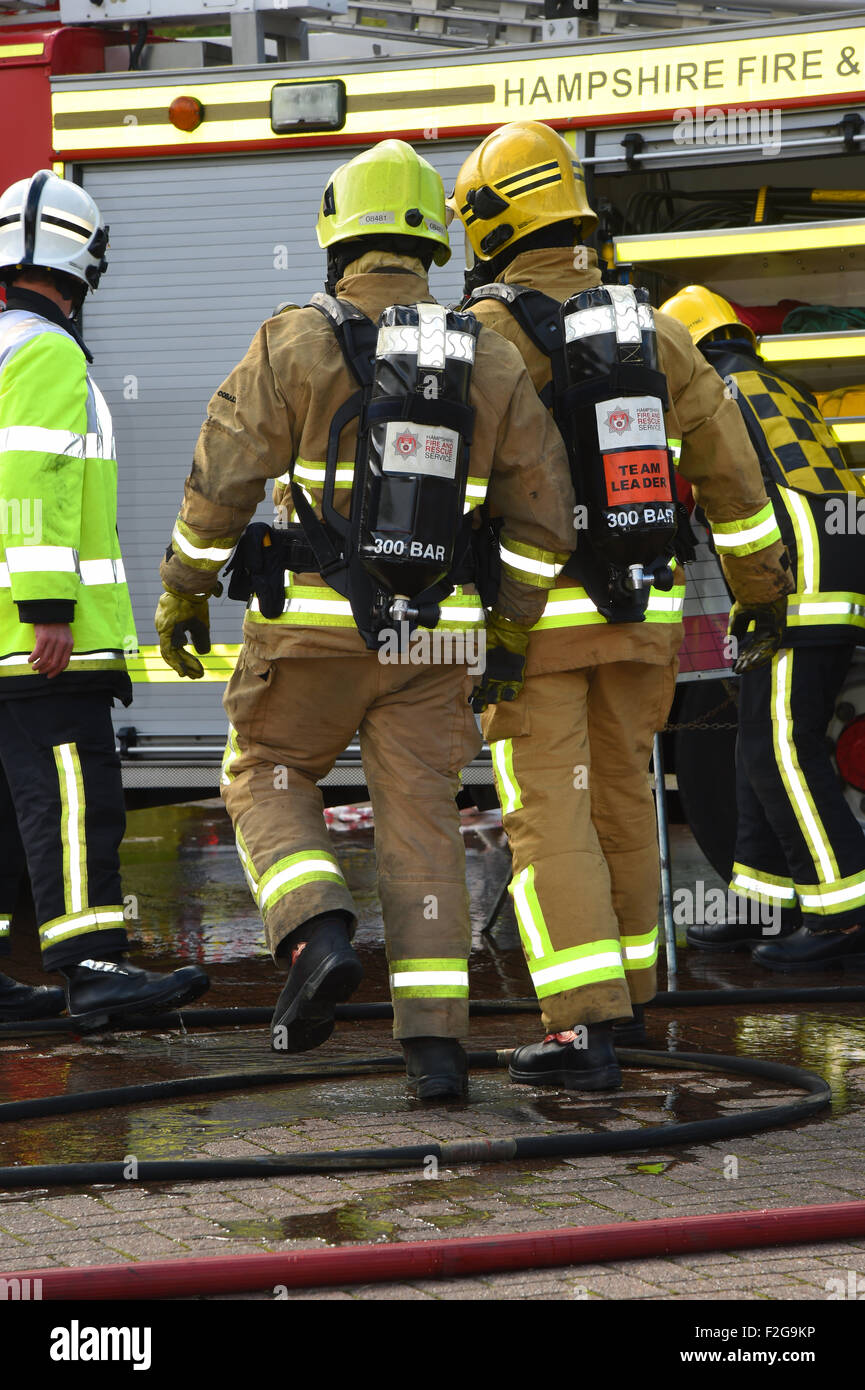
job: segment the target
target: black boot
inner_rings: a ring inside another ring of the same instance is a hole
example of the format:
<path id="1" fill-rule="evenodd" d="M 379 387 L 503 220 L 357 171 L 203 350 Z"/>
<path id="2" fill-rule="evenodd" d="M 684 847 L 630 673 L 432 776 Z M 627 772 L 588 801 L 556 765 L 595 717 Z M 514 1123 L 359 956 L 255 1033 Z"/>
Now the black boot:
<path id="1" fill-rule="evenodd" d="M 728 922 L 709 925 L 703 924 L 689 927 L 686 932 L 686 939 L 688 944 L 699 949 L 729 952 L 748 949 L 775 941 L 790 935 L 795 929 L 796 923 L 786 925 L 782 923 L 779 931 L 770 933 L 758 923 L 746 923 Z"/>
<path id="2" fill-rule="evenodd" d="M 467 1096 L 468 1084 L 467 1057 L 461 1045 L 456 1039 L 430 1036 L 421 1036 L 402 1040 L 401 1045 L 406 1061 L 406 1072 L 410 1092 L 420 1100 L 434 1100 L 463 1099 Z"/>
<path id="3" fill-rule="evenodd" d="M 308 940 L 297 939 L 292 933 L 289 976 L 276 1005 L 271 1024 L 271 1040 L 274 1051 L 295 1053 L 313 1049 L 323 1044 L 331 1035 L 334 1025 L 334 1004 L 348 1000 L 360 984 L 363 974 L 361 962 L 351 946 L 348 925 L 343 917 L 330 916 L 312 922 Z"/>
<path id="4" fill-rule="evenodd" d="M 207 975 L 198 965 L 186 966 L 164 975 L 150 972 L 131 964 L 126 960 L 101 960 L 89 958 L 65 968 L 60 972 L 65 976 L 68 1011 L 82 1027 L 91 1028 L 132 1015 L 152 1015 L 180 1008 L 202 996 L 211 984 Z"/>
<path id="5" fill-rule="evenodd" d="M 777 970 L 822 970 L 841 964 L 849 960 L 854 964 L 865 965 L 865 927 L 860 926 L 851 931 L 813 932 L 803 926 L 785 939 L 761 945 L 752 952 L 752 960 L 767 968 Z"/>
<path id="6" fill-rule="evenodd" d="M 645 1023 L 645 1013 L 643 1004 L 632 1003 L 633 1016 L 632 1020 L 622 1020 L 613 1024 L 613 1042 L 615 1047 L 641 1047 L 649 1043 Z"/>
<path id="7" fill-rule="evenodd" d="M 619 1089 L 623 1080 L 614 1049 L 612 1023 L 605 1022 L 586 1026 L 584 1046 L 580 1046 L 582 1030 L 547 1035 L 543 1042 L 517 1048 L 510 1058 L 509 1075 L 514 1082 L 558 1089 L 594 1091 Z"/>
<path id="8" fill-rule="evenodd" d="M 63 988 L 56 986 L 52 987 L 44 986 L 31 987 L 20 984 L 6 975 L 0 974 L 0 1022 L 28 1021 L 54 1017 L 62 1014 L 66 1006 L 66 1002 Z"/>

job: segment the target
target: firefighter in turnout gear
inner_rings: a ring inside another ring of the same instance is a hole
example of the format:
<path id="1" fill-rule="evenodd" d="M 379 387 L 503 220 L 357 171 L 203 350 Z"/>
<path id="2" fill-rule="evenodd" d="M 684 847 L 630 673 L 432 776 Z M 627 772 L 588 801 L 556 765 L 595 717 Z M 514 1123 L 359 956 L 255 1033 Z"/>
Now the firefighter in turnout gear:
<path id="1" fill-rule="evenodd" d="M 336 550 L 326 553 L 363 494 L 362 523 L 368 530 L 376 496 L 360 482 L 372 472 L 382 489 L 411 468 L 419 447 L 445 449 L 446 428 L 469 418 L 452 407 L 438 430 L 436 391 L 424 403 L 409 389 L 409 425 L 393 421 L 393 400 L 367 399 L 359 432 L 358 382 L 369 369 L 369 351 L 384 352 L 395 372 L 407 356 L 419 363 L 422 343 L 436 340 L 460 355 L 460 372 L 473 357 L 469 396 L 471 447 L 464 506 L 473 516 L 484 501 L 501 517 L 501 582 L 490 622 L 503 642 L 524 650 L 550 585 L 573 545 L 573 500 L 566 455 L 514 348 L 472 321 L 465 333 L 448 328 L 428 289 L 427 270 L 450 256 L 442 182 L 431 166 L 402 141 L 387 140 L 339 168 L 325 188 L 316 232 L 327 253 L 329 297 L 283 311 L 260 328 L 247 354 L 211 400 L 161 578 L 168 592 L 160 602 L 156 625 L 170 659 L 196 661 L 181 649 L 184 622 L 200 621 L 217 576 L 273 478 L 277 506 L 298 519 L 323 562 L 296 573 L 276 565 L 282 593 L 277 604 L 263 582 L 246 611 L 242 652 L 224 699 L 230 724 L 221 791 L 234 825 L 240 855 L 276 964 L 289 975 L 272 1019 L 273 1048 L 299 1052 L 321 1045 L 332 1032 L 335 1003 L 348 998 L 361 979 L 361 962 L 350 944 L 356 922 L 355 906 L 328 836 L 318 783 L 357 731 L 375 813 L 377 865 L 394 1011 L 394 1035 L 403 1044 L 409 1081 L 419 1098 L 459 1096 L 465 1091 L 466 1061 L 459 1040 L 468 1032 L 470 926 L 462 841 L 455 799 L 460 769 L 480 750 L 480 734 L 467 701 L 473 682 L 460 651 L 485 622 L 481 598 L 471 582 L 440 598 L 440 622 L 426 637 L 451 640 L 452 650 L 418 663 L 388 662 L 360 633 L 361 603 Z M 368 469 L 376 418 L 395 431 L 396 452 Z M 346 356 L 353 332 L 366 337 L 368 351 Z"/>
<path id="2" fill-rule="evenodd" d="M 44 170 L 9 187 L 0 198 L 0 279 L 7 287 L 6 309 L 0 316 L 0 645 L 0 855 L 0 952 L 9 952 L 11 917 L 26 865 L 32 886 L 44 968 L 62 972 L 66 989 L 28 989 L 0 975 L 0 1021 L 51 1015 L 66 1007 L 85 1024 L 175 1008 L 203 994 L 209 982 L 197 965 L 159 976 L 129 964 L 118 854 L 125 824 L 123 790 L 110 713 L 113 700 L 132 701 L 125 656 L 136 648 L 135 630 L 116 529 L 117 476 L 111 415 L 86 366 L 91 359 L 72 318 L 105 269 L 108 231 L 94 202 L 84 190 Z"/>
<path id="3" fill-rule="evenodd" d="M 737 837 L 731 889 L 740 896 L 772 907 L 774 940 L 758 924 L 734 923 L 689 928 L 688 939 L 695 946 L 722 950 L 757 945 L 752 958 L 771 969 L 824 968 L 865 953 L 865 843 L 860 826 L 842 793 L 827 745 L 826 732 L 856 644 L 865 641 L 865 550 L 849 515 L 865 492 L 864 481 L 848 469 L 838 444 L 809 391 L 760 358 L 752 331 L 740 322 L 729 303 L 703 286 L 688 286 L 663 306 L 689 330 L 695 343 L 728 384 L 760 461 L 764 482 L 793 562 L 795 589 L 787 603 L 781 643 L 770 664 L 741 675 L 737 751 Z M 734 610 L 734 632 L 748 621 Z"/>
<path id="4" fill-rule="evenodd" d="M 515 1081 L 588 1090 L 616 1088 L 621 1079 L 613 1046 L 613 1023 L 620 1041 L 641 1036 L 641 1006 L 655 995 L 659 874 L 655 820 L 647 773 L 654 733 L 664 726 L 674 691 L 685 586 L 681 567 L 642 597 L 636 621 L 610 620 L 587 590 L 594 577 L 581 567 L 581 545 L 554 585 L 530 638 L 524 687 L 516 701 L 491 706 L 482 721 L 491 748 L 505 825 L 513 854 L 512 892 L 522 943 L 542 1012 L 545 1040 L 516 1050 L 509 1069 Z M 582 169 L 566 141 L 542 122 L 511 123 L 486 138 L 461 168 L 450 208 L 460 217 L 478 264 L 467 279 L 477 289 L 483 277 L 494 284 L 467 303 L 473 313 L 519 347 L 540 397 L 555 411 L 562 404 L 553 387 L 558 362 L 544 335 L 558 327 L 558 305 L 602 282 L 594 252 L 581 244 L 597 223 L 586 199 Z M 665 439 L 711 523 L 730 585 L 741 602 L 760 609 L 776 604 L 791 585 L 782 565 L 783 547 L 739 413 L 680 325 L 658 313 L 654 317 L 658 363 L 667 385 L 652 376 L 654 398 L 666 391 Z M 631 311 L 648 332 L 652 311 L 630 297 Z M 578 497 L 581 468 L 590 466 L 577 447 L 572 458 Z M 596 313 L 617 319 L 621 294 Z M 612 414 L 617 425 L 628 415 L 627 401 Z"/>

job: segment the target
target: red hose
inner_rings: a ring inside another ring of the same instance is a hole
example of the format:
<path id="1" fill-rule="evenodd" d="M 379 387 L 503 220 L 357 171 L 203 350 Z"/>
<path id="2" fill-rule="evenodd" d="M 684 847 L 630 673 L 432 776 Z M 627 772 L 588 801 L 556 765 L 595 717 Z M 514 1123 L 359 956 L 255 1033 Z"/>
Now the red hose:
<path id="1" fill-rule="evenodd" d="M 513 1234 L 265 1254 L 240 1255 L 13 1272 L 8 1278 L 40 1280 L 42 1300 L 160 1299 L 191 1295 L 268 1290 L 280 1285 L 292 1288 L 478 1275 L 490 1272 L 592 1263 L 600 1261 L 830 1240 L 865 1235 L 865 1200 L 818 1206 L 738 1212 L 610 1224 L 585 1228 L 570 1227 Z"/>

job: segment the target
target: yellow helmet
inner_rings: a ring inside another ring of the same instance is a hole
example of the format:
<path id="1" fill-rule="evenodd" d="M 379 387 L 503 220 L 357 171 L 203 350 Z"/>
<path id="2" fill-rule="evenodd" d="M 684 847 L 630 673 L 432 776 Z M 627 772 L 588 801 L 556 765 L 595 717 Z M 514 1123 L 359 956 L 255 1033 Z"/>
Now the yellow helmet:
<path id="1" fill-rule="evenodd" d="M 455 190 L 449 206 L 465 225 L 468 240 L 478 260 L 489 260 L 508 245 L 545 226 L 567 219 L 580 219 L 584 238 L 595 228 L 598 219 L 586 200 L 584 171 L 573 149 L 553 128 L 539 121 L 521 121 L 507 124 L 489 135 L 466 160 L 457 176 Z"/>
<path id="2" fill-rule="evenodd" d="M 756 348 L 756 338 L 752 330 L 739 320 L 731 304 L 721 296 L 703 286 L 692 285 L 684 288 L 661 305 L 661 311 L 675 318 L 687 328 L 696 346 L 710 335 L 724 329 L 735 330 L 724 335 L 740 337 L 744 334 Z"/>
<path id="3" fill-rule="evenodd" d="M 323 194 L 316 230 L 320 246 L 325 249 L 339 242 L 376 234 L 408 236 L 434 242 L 433 258 L 438 265 L 445 265 L 451 254 L 446 226 L 446 213 L 442 181 L 436 170 L 409 145 L 401 140 L 385 140 L 341 166 L 334 172 Z"/>

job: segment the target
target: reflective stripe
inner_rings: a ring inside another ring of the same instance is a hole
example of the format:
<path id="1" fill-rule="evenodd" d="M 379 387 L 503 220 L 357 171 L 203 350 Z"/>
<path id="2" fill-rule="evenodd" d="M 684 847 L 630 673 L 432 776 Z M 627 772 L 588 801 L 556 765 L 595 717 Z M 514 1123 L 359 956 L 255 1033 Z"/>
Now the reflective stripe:
<path id="1" fill-rule="evenodd" d="M 570 958 L 554 965 L 537 968 L 530 966 L 532 982 L 539 995 L 563 992 L 564 988 L 577 987 L 611 978 L 624 978 L 624 968 L 618 943 L 611 941 L 602 941 L 573 951 L 556 953 Z M 556 990 L 543 988 L 551 985 L 558 985 Z"/>
<path id="2" fill-rule="evenodd" d="M 194 534 L 184 525 L 181 531 L 182 523 L 178 520 L 172 532 L 172 544 L 185 555 L 196 560 L 205 560 L 214 562 L 220 565 L 230 558 L 235 547 L 233 543 L 227 543 L 213 547 L 204 541 L 197 542 L 191 540 L 187 537 Z"/>
<path id="3" fill-rule="evenodd" d="M 466 491 L 466 498 L 471 497 L 476 503 L 484 501 L 488 488 L 489 478 L 471 477 L 467 478 Z"/>
<path id="4" fill-rule="evenodd" d="M 247 616 L 256 622 L 287 625 L 337 627 L 351 628 L 355 626 L 350 603 L 329 587 L 294 584 L 291 572 L 285 571 L 286 603 L 282 614 L 273 620 L 261 617 L 259 600 L 254 597 L 247 608 Z M 457 629 L 469 626 L 482 626 L 486 619 L 479 595 L 465 593 L 458 587 L 454 594 L 441 603 L 441 617 L 437 627 L 443 629 Z"/>
<path id="5" fill-rule="evenodd" d="M 32 546 L 7 546 L 5 552 L 10 575 L 29 573 L 77 573 L 79 566 L 78 552 L 71 547 L 42 545 Z"/>
<path id="6" fill-rule="evenodd" d="M 258 888 L 258 906 L 263 913 L 285 894 L 312 881 L 336 881 L 345 887 L 345 881 L 335 856 L 325 851 L 307 851 L 293 854 L 277 861 L 262 875 Z"/>
<path id="7" fill-rule="evenodd" d="M 711 529 L 716 549 L 722 553 L 742 556 L 764 548 L 776 540 L 780 540 L 780 533 L 772 505 L 769 503 L 757 513 L 741 520 L 724 523 L 711 523 Z"/>
<path id="8" fill-rule="evenodd" d="M 533 631 L 566 627 L 607 623 L 582 587 L 566 588 L 551 589 L 547 599 L 543 615 L 533 627 Z M 677 585 L 668 593 L 651 590 L 646 613 L 646 620 L 656 622 L 680 622 L 685 596 L 685 584 Z"/>
<path id="9" fill-rule="evenodd" d="M 389 981 L 391 990 L 403 998 L 468 998 L 469 988 L 468 961 L 463 958 L 422 958 L 414 959 L 394 960 L 390 965 Z"/>
<path id="10" fill-rule="evenodd" d="M 514 543 L 500 542 L 500 554 L 506 568 L 552 580 L 558 577 L 568 557 L 556 557 L 551 560 L 535 557 L 554 555 L 550 552 L 531 550 L 527 547 L 518 551 L 512 548 Z"/>
<path id="11" fill-rule="evenodd" d="M 11 918 L 0 918 L 0 941 L 10 934 L 11 926 Z"/>
<path id="12" fill-rule="evenodd" d="M 237 732 L 233 725 L 229 724 L 229 733 L 222 761 L 221 783 L 230 784 L 236 774 L 231 771 L 232 764 L 241 755 L 237 741 Z"/>
<path id="13" fill-rule="evenodd" d="M 61 813 L 61 831 L 65 905 L 68 914 L 82 911 L 88 893 L 86 836 L 85 831 L 85 802 L 82 770 L 76 743 L 56 745 L 53 749 L 60 787 Z"/>
<path id="14" fill-rule="evenodd" d="M 790 626 L 814 626 L 829 622 L 865 626 L 865 594 L 840 591 L 824 591 L 810 600 L 794 595 L 787 599 L 787 621 Z"/>
<path id="15" fill-rule="evenodd" d="M 85 458 L 85 436 L 74 432 L 36 427 L 12 426 L 0 429 L 0 452 L 30 452 L 73 457 L 81 459 Z"/>
<path id="16" fill-rule="evenodd" d="M 682 448 L 682 441 L 677 439 L 668 439 L 668 446 L 671 452 L 673 459 L 674 467 L 678 468 L 681 456 Z"/>
<path id="17" fill-rule="evenodd" d="M 865 872 L 861 872 L 844 879 L 839 879 L 833 888 L 827 886 L 821 891 L 815 891 L 815 885 L 796 885 L 802 908 L 822 915 L 830 912 L 833 906 L 846 909 L 865 903 Z"/>
<path id="18" fill-rule="evenodd" d="M 88 653 L 73 653 L 70 657 L 70 663 L 80 663 L 99 662 L 105 664 L 112 661 L 120 668 L 125 667 L 125 657 L 123 652 L 119 650 L 107 650 Z M 22 652 L 0 658 L 0 667 L 10 667 L 25 665 L 24 674 L 34 675 L 33 669 L 27 663 L 28 653 Z"/>
<path id="19" fill-rule="evenodd" d="M 122 559 L 108 559 L 106 560 L 80 560 L 79 565 L 81 582 L 86 585 L 121 584 L 126 582 L 125 570 Z"/>
<path id="20" fill-rule="evenodd" d="M 39 931 L 42 947 L 91 931 L 123 929 L 125 921 L 122 906 L 90 909 L 56 918 L 40 927 Z"/>
<path id="21" fill-rule="evenodd" d="M 514 878 L 509 887 L 513 900 L 521 934 L 530 954 L 537 960 L 542 960 L 552 953 L 552 947 L 534 884 L 534 865 L 529 865 Z"/>
<path id="22" fill-rule="evenodd" d="M 522 808 L 521 790 L 513 769 L 513 740 L 496 740 L 490 747 L 496 781 L 503 815 L 511 814 Z"/>
<path id="23" fill-rule="evenodd" d="M 236 845 L 243 870 L 253 898 L 258 899 L 258 877 L 255 871 L 254 864 L 241 831 L 236 830 Z"/>
<path id="24" fill-rule="evenodd" d="M 784 488 L 778 490 L 794 524 L 800 568 L 798 593 L 815 593 L 819 588 L 819 546 L 812 514 L 801 496 L 789 489 Z"/>
<path id="25" fill-rule="evenodd" d="M 754 897 L 758 900 L 771 903 L 782 902 L 793 903 L 797 897 L 792 878 L 780 877 L 753 870 L 738 863 L 733 864 L 733 877 L 729 885 L 732 890 L 742 896 Z"/>
<path id="26" fill-rule="evenodd" d="M 126 579 L 123 561 L 119 559 L 79 560 L 78 569 L 81 583 L 90 586 L 106 584 L 124 584 Z M 11 588 L 11 581 L 8 566 L 4 563 L 0 563 L 0 588 Z M 16 567 L 15 573 L 22 572 Z"/>
<path id="27" fill-rule="evenodd" d="M 316 487 L 321 487 L 326 481 L 326 463 L 297 459 L 294 464 L 294 476 L 296 480 L 302 480 Z M 337 463 L 335 474 L 335 487 L 348 488 L 353 487 L 355 467 L 354 463 Z M 288 485 L 291 481 L 291 471 L 279 476 L 277 481 Z"/>
<path id="28" fill-rule="evenodd" d="M 838 878 L 838 865 L 829 840 L 821 823 L 809 789 L 801 770 L 791 733 L 792 729 L 791 698 L 793 649 L 788 649 L 778 653 L 772 661 L 774 683 L 772 721 L 776 757 L 785 787 L 821 881 L 825 883 Z"/>
<path id="29" fill-rule="evenodd" d="M 656 924 L 649 932 L 635 935 L 621 935 L 621 946 L 625 970 L 644 969 L 650 968 L 656 963 L 658 955 L 658 928 Z"/>
<path id="30" fill-rule="evenodd" d="M 72 431 L 56 430 L 33 426 L 11 426 L 0 429 L 0 452 L 12 452 L 35 453 L 78 459 L 113 459 L 113 438 L 109 432 L 107 447 L 102 434 L 95 432 L 80 434 Z"/>

